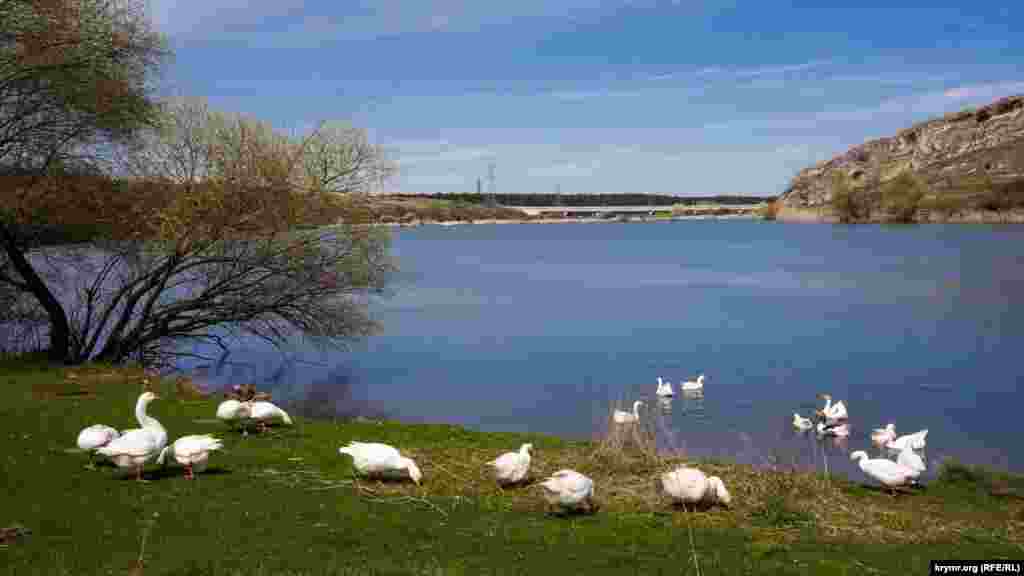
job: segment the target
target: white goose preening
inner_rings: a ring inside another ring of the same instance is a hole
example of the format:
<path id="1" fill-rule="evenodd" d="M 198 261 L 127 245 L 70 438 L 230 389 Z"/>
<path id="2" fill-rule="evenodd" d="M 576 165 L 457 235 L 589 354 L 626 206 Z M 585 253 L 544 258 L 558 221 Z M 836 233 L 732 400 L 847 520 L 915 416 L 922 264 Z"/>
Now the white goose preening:
<path id="1" fill-rule="evenodd" d="M 181 437 L 161 451 L 157 460 L 158 464 L 165 465 L 167 456 L 174 458 L 177 462 L 185 467 L 185 477 L 192 480 L 195 472 L 201 472 L 205 469 L 208 462 L 210 451 L 220 450 L 223 446 L 220 440 L 209 434 L 204 435 L 192 435 Z"/>
<path id="2" fill-rule="evenodd" d="M 674 393 L 670 382 L 666 381 L 663 382 L 662 377 L 657 377 L 658 383 L 656 395 L 660 397 L 669 397 L 674 395 Z"/>
<path id="3" fill-rule="evenodd" d="M 832 397 L 828 394 L 820 394 L 819 397 L 824 399 L 826 403 L 825 407 L 819 412 L 830 422 L 847 419 L 848 415 L 845 405 L 841 400 L 832 405 Z"/>
<path id="4" fill-rule="evenodd" d="M 641 401 L 635 401 L 633 405 L 633 412 L 628 412 L 620 410 L 615 410 L 613 413 L 613 421 L 618 424 L 629 424 L 639 422 L 639 415 L 638 408 L 645 403 Z"/>
<path id="5" fill-rule="evenodd" d="M 704 375 L 700 374 L 695 381 L 685 381 L 680 385 L 680 389 L 685 391 L 702 390 L 704 385 Z"/>
<path id="6" fill-rule="evenodd" d="M 531 457 L 530 452 L 533 447 L 531 443 L 524 443 L 518 452 L 511 452 L 505 453 L 494 460 L 487 463 L 494 468 L 497 481 L 502 486 L 513 484 L 520 482 L 525 478 L 528 472 L 531 461 Z"/>
<path id="7" fill-rule="evenodd" d="M 107 445 L 113 440 L 119 437 L 120 433 L 112 427 L 100 424 L 96 424 L 82 429 L 77 438 L 77 444 L 78 448 L 90 454 L 90 462 L 88 466 L 90 469 L 95 468 L 93 461 L 97 449 Z"/>
<path id="8" fill-rule="evenodd" d="M 894 488 L 908 484 L 916 477 L 916 473 L 908 467 L 884 458 L 870 459 L 865 451 L 854 451 L 850 456 L 852 461 L 858 461 L 860 468 L 865 474 L 881 483 L 892 492 Z"/>
<path id="9" fill-rule="evenodd" d="M 245 403 L 235 399 L 228 399 L 219 404 L 216 411 L 216 417 L 225 422 L 234 429 L 235 422 L 243 422 L 251 417 L 251 407 L 249 403 Z"/>
<path id="10" fill-rule="evenodd" d="M 808 430 L 814 427 L 814 425 L 811 419 L 802 417 L 799 414 L 795 413 L 793 415 L 793 426 L 800 430 Z"/>
<path id="11" fill-rule="evenodd" d="M 421 471 L 413 460 L 402 456 L 397 449 L 389 445 L 380 443 L 367 443 L 354 441 L 339 449 L 339 453 L 352 456 L 354 468 L 362 475 L 370 477 L 409 477 L 418 485 L 422 477 Z"/>
<path id="12" fill-rule="evenodd" d="M 142 480 L 142 469 L 145 463 L 157 455 L 167 443 L 167 433 L 163 426 L 157 420 L 146 413 L 148 404 L 159 397 L 155 393 L 147 391 L 140 395 L 136 403 L 135 414 L 143 428 L 127 430 L 120 436 L 97 450 L 98 453 L 109 458 L 118 466 L 122 468 L 135 468 L 137 473 L 137 480 Z"/>
<path id="13" fill-rule="evenodd" d="M 266 429 L 266 423 L 272 421 L 279 419 L 285 424 L 290 425 L 294 424 L 286 412 L 274 404 L 268 401 L 253 401 L 248 403 L 250 412 L 250 418 L 258 422 L 260 431 Z"/>
<path id="14" fill-rule="evenodd" d="M 914 472 L 912 478 L 916 479 L 927 469 L 923 458 L 908 447 L 901 450 L 897 458 L 896 462 L 908 468 Z"/>
<path id="15" fill-rule="evenodd" d="M 592 479 L 573 470 L 563 469 L 556 472 L 538 485 L 544 490 L 544 495 L 549 504 L 568 510 L 576 509 L 593 510 L 593 495 L 594 485 Z"/>
<path id="16" fill-rule="evenodd" d="M 834 436 L 844 438 L 849 436 L 850 432 L 848 423 L 837 424 L 831 425 L 827 425 L 823 422 L 818 422 L 817 429 L 818 434 Z"/>
<path id="17" fill-rule="evenodd" d="M 878 446 L 883 446 L 890 442 L 896 438 L 895 425 L 894 423 L 889 423 L 883 428 L 878 428 L 874 429 L 871 435 L 871 442 Z"/>
<path id="18" fill-rule="evenodd" d="M 925 429 L 914 433 L 902 436 L 890 441 L 885 444 L 886 448 L 896 451 L 901 451 L 906 448 L 919 450 L 925 447 L 928 430 Z"/>
<path id="19" fill-rule="evenodd" d="M 662 474 L 660 479 L 662 490 L 676 502 L 691 505 L 701 503 L 709 504 L 718 503 L 729 505 L 731 501 L 731 496 L 718 476 L 707 477 L 702 471 L 684 465 L 672 471 Z"/>

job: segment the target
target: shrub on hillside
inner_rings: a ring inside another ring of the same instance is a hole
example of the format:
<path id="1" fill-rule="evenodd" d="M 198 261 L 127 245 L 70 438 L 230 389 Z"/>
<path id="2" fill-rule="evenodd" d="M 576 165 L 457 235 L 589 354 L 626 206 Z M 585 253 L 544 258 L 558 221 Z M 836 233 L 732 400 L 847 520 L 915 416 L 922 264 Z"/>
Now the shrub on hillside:
<path id="1" fill-rule="evenodd" d="M 892 180 L 886 183 L 882 188 L 882 203 L 887 219 L 894 222 L 912 222 L 921 202 L 928 190 L 924 182 L 909 172 L 904 172 Z"/>

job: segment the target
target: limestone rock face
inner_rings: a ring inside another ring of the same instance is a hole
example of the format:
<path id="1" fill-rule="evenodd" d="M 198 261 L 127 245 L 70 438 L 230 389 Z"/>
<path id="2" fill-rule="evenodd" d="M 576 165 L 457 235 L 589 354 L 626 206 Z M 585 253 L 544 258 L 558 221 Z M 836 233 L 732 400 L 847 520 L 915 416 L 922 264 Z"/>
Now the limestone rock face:
<path id="1" fill-rule="evenodd" d="M 873 140 L 852 148 L 844 154 L 803 170 L 794 177 L 789 187 L 780 197 L 781 210 L 822 212 L 832 203 L 832 175 L 840 170 L 846 174 L 851 186 L 875 194 L 883 183 L 908 170 L 924 181 L 933 193 L 940 194 L 957 186 L 967 178 L 988 175 L 995 183 L 1024 179 L 1024 94 L 1001 99 L 978 109 L 959 112 L 917 124 L 890 137 Z"/>

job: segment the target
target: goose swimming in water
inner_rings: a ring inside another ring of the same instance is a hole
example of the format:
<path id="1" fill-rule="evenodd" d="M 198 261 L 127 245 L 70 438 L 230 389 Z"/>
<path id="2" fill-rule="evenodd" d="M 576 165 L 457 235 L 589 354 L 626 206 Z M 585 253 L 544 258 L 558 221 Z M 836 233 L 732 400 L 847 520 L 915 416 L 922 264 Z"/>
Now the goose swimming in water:
<path id="1" fill-rule="evenodd" d="M 823 422 L 818 422 L 817 429 L 818 434 L 834 436 L 844 438 L 849 436 L 850 432 L 848 423 L 837 424 L 831 425 L 827 425 Z"/>
<path id="2" fill-rule="evenodd" d="M 702 390 L 704 385 L 704 375 L 700 374 L 695 381 L 688 381 L 684 382 L 680 385 L 680 389 L 686 391 Z"/>
<path id="3" fill-rule="evenodd" d="M 845 405 L 841 400 L 832 405 L 832 396 L 828 394 L 821 394 L 818 396 L 826 401 L 826 405 L 819 413 L 823 415 L 828 422 L 831 423 L 835 421 L 847 419 L 848 415 Z"/>
<path id="4" fill-rule="evenodd" d="M 795 413 L 793 415 L 793 426 L 800 430 L 808 430 L 814 427 L 814 425 L 811 419 L 802 417 L 799 414 Z"/>

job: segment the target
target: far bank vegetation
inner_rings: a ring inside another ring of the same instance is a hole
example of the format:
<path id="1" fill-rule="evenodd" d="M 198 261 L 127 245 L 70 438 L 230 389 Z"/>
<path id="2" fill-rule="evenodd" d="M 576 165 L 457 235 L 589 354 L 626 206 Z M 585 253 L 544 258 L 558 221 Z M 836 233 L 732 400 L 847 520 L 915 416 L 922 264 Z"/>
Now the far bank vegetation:
<path id="1" fill-rule="evenodd" d="M 979 161 L 974 169 L 966 176 L 929 182 L 915 172 L 904 170 L 884 180 L 880 177 L 883 171 L 881 163 L 876 163 L 866 174 L 856 170 L 850 173 L 840 169 L 833 172 L 830 184 L 831 192 L 831 206 L 834 216 L 842 223 L 871 222 L 907 223 L 936 220 L 953 220 L 971 214 L 998 213 L 1024 209 L 1024 178 L 996 181 L 987 173 L 991 163 Z M 1024 169 L 1024 145 L 1010 157 L 1014 165 Z"/>

